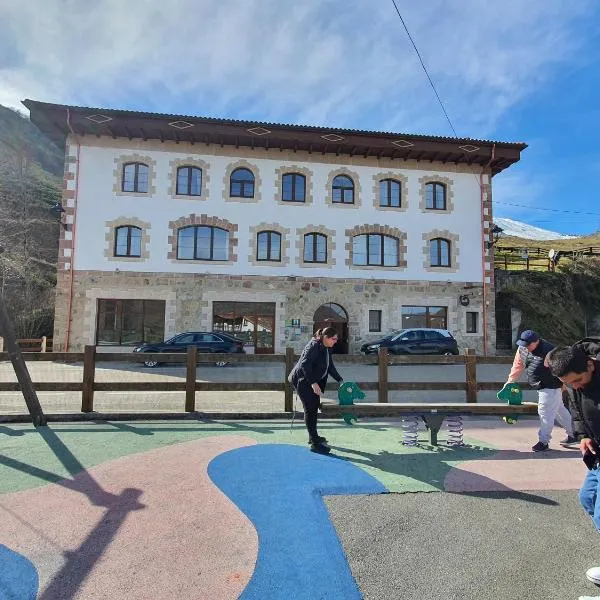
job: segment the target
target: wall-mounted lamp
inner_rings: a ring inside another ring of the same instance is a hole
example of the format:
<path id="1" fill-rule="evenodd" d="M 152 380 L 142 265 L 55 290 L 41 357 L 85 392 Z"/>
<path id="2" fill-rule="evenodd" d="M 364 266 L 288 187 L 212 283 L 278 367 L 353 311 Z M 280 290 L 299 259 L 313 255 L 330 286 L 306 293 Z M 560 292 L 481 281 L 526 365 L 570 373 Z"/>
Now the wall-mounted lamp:
<path id="1" fill-rule="evenodd" d="M 491 249 L 500 239 L 504 231 L 502 228 L 495 224 L 493 224 L 492 232 L 492 241 L 486 241 L 485 245 L 487 249 Z"/>

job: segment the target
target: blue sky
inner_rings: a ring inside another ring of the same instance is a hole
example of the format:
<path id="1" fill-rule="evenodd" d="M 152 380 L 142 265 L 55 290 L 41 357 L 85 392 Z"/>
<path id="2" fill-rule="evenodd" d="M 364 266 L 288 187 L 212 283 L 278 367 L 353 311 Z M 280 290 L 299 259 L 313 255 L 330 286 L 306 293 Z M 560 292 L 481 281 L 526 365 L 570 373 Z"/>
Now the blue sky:
<path id="1" fill-rule="evenodd" d="M 26 98 L 69 104 L 438 135 L 452 134 L 390 0 L 128 0 L 98 0 L 92 4 L 68 0 L 29 2 L 3 0 L 0 6 L 0 104 L 24 110 L 19 101 Z M 600 89 L 600 4 L 594 0 L 458 0 L 396 1 L 460 136 L 529 143 L 520 163 L 494 179 L 495 214 L 563 233 L 585 234 L 600 230 L 600 203 L 595 200 L 595 181 L 600 170 L 600 149 L 595 140 L 600 123 L 600 104 L 594 91 Z"/>

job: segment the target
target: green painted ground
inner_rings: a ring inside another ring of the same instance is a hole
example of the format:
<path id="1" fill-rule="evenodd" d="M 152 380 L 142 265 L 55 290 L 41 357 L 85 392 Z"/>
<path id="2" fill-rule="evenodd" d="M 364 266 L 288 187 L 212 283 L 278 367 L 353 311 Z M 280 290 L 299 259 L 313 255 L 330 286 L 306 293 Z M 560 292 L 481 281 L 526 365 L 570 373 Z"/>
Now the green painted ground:
<path id="1" fill-rule="evenodd" d="M 54 423 L 37 431 L 30 425 L 0 425 L 0 494 L 33 488 L 72 477 L 82 470 L 125 456 L 161 447 L 217 435 L 240 435 L 249 437 L 259 443 L 280 443 L 306 445 L 307 435 L 302 422 L 297 422 L 291 431 L 289 421 L 203 422 L 193 421 L 72 423 Z M 369 423 L 347 426 L 341 422 L 325 422 L 319 427 L 320 434 L 326 436 L 336 455 L 352 462 L 378 479 L 392 492 L 442 491 L 445 476 L 452 467 L 463 461 L 480 459 L 493 454 L 493 449 L 474 440 L 467 439 L 468 447 L 453 449 L 441 445 L 435 448 L 427 445 L 425 431 L 420 434 L 421 447 L 408 448 L 401 445 L 401 429 L 396 425 Z"/>

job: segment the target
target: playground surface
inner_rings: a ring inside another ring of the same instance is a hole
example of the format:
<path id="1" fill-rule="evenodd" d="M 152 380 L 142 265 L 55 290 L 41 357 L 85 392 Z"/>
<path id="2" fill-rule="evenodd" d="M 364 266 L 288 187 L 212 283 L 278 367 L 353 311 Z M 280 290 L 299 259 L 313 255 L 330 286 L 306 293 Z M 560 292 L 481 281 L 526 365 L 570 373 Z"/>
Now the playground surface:
<path id="1" fill-rule="evenodd" d="M 555 429 L 551 451 L 534 454 L 530 446 L 536 441 L 537 419 L 524 419 L 509 427 L 497 418 L 465 419 L 465 447 L 430 446 L 423 430 L 417 447 L 403 447 L 398 422 L 363 422 L 351 427 L 340 421 L 324 421 L 319 429 L 334 449 L 330 457 L 310 453 L 302 422 L 290 429 L 290 421 L 198 421 L 54 423 L 38 430 L 27 424 L 0 425 L 0 599 L 198 599 L 371 599 L 564 599 L 600 595 L 600 590 L 585 580 L 585 570 L 600 563 L 597 534 L 579 506 L 576 493 L 586 473 L 577 450 L 560 449 L 561 430 Z"/>

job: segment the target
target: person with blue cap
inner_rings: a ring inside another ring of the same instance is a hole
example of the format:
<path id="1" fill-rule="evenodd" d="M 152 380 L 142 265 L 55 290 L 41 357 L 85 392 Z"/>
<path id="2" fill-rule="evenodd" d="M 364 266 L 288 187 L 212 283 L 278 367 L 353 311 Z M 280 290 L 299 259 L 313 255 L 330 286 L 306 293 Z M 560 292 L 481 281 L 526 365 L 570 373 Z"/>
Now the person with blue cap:
<path id="1" fill-rule="evenodd" d="M 538 442 L 531 448 L 535 452 L 545 451 L 549 449 L 549 445 L 555 420 L 564 428 L 568 437 L 560 442 L 561 446 L 568 447 L 579 444 L 573 434 L 571 415 L 563 404 L 562 395 L 563 383 L 553 375 L 545 361 L 547 354 L 554 349 L 554 345 L 539 336 L 535 331 L 529 329 L 522 332 L 516 343 L 518 348 L 506 383 L 515 383 L 523 372 L 526 371 L 529 385 L 538 392 L 538 413 L 540 421 L 540 426 L 538 432 Z"/>

